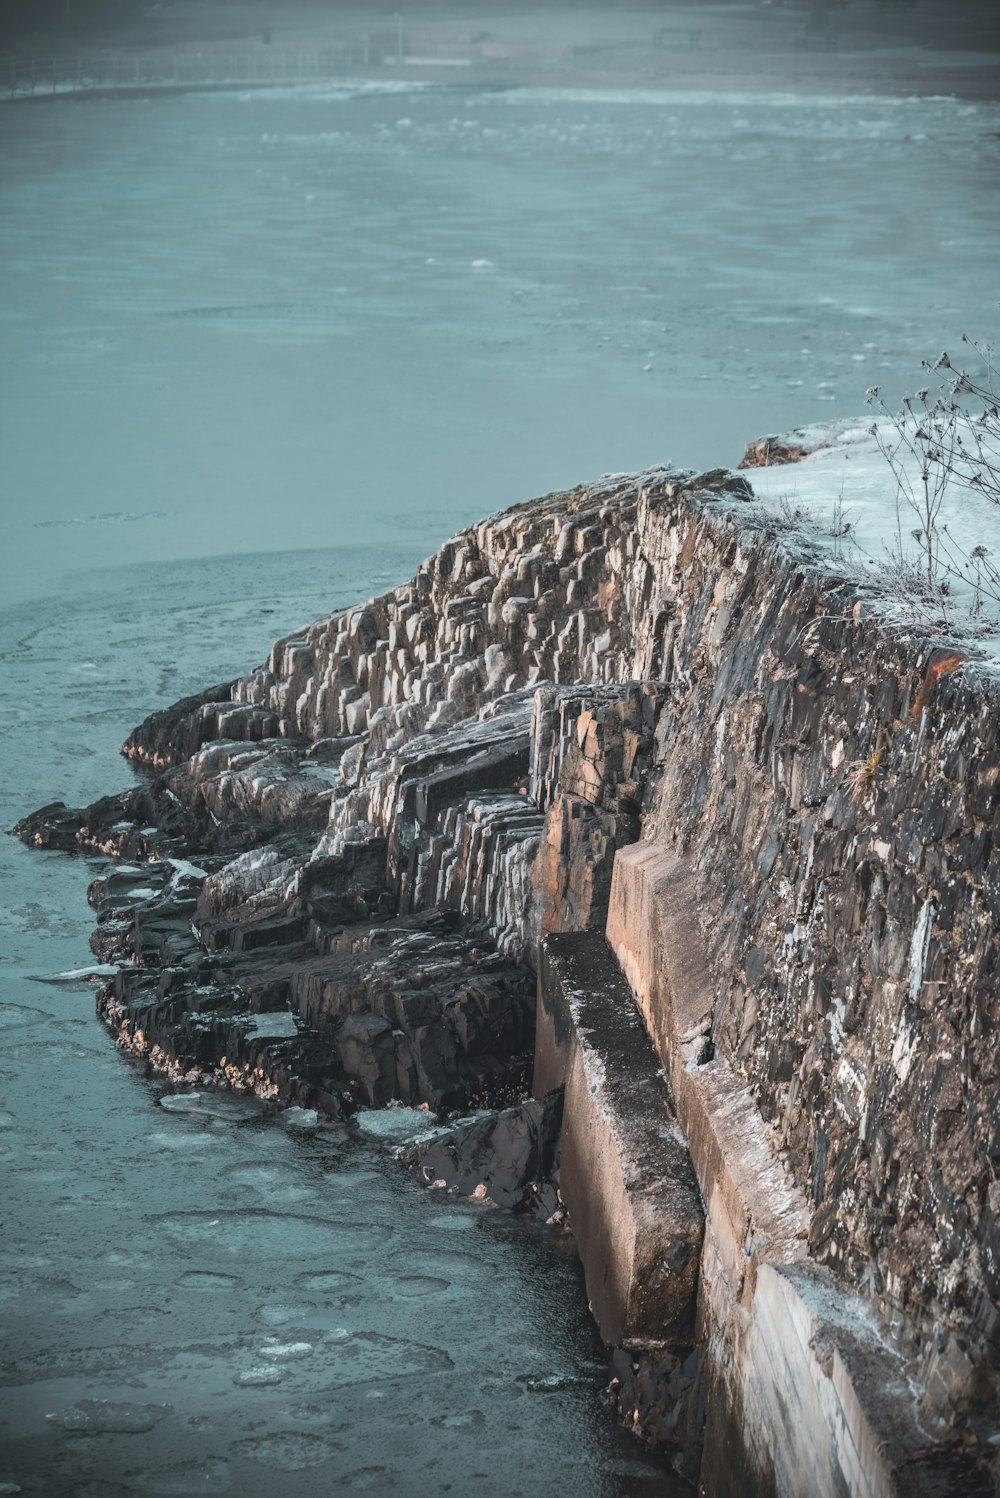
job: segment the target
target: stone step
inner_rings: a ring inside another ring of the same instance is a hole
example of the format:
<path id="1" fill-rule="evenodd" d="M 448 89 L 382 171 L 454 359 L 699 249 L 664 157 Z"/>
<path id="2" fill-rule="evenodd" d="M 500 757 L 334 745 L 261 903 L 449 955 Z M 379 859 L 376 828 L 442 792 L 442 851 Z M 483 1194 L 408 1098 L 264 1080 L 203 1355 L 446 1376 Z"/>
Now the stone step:
<path id="1" fill-rule="evenodd" d="M 565 1088 L 561 1181 L 584 1268 L 588 1293 L 601 1334 L 608 1344 L 682 1346 L 692 1338 L 698 1265 L 704 1228 L 704 1215 L 691 1162 L 677 1123 L 669 1089 L 626 982 L 603 938 L 596 933 L 562 933 L 546 937 L 540 953 L 534 1088 L 537 1097 L 561 1086 Z"/>

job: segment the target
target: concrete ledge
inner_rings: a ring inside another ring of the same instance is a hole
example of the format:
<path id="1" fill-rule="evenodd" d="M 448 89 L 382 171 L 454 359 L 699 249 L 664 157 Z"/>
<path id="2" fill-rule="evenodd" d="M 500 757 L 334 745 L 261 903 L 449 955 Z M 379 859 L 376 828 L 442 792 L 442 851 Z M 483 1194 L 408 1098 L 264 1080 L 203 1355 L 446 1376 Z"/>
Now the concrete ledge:
<path id="1" fill-rule="evenodd" d="M 722 1498 L 773 1491 L 783 1498 L 822 1498 L 848 1494 L 852 1498 L 895 1498 L 903 1489 L 912 1498 L 950 1490 L 937 1487 L 917 1459 L 928 1443 L 919 1425 L 914 1394 L 907 1380 L 902 1359 L 887 1343 L 873 1311 L 822 1267 L 807 1263 L 776 1267 L 760 1266 L 751 1322 L 740 1353 L 727 1371 L 730 1411 L 741 1427 L 735 1441 L 706 1441 L 706 1463 L 701 1476 L 705 1491 Z M 733 1459 L 733 1451 L 742 1449 L 742 1458 Z"/>
<path id="2" fill-rule="evenodd" d="M 806 1258 L 810 1212 L 805 1198 L 784 1173 L 749 1090 L 740 1083 L 728 1061 L 719 1054 L 700 1062 L 698 1056 L 709 1052 L 714 990 L 698 923 L 692 879 L 668 848 L 641 842 L 618 852 L 615 861 L 606 936 L 631 986 L 671 1086 L 678 1119 L 693 1160 L 717 1254 L 733 1299 L 749 1306 L 759 1265 L 791 1263 Z"/>
<path id="3" fill-rule="evenodd" d="M 902 1357 L 893 1349 L 872 1308 L 807 1256 L 808 1202 L 782 1170 L 752 1096 L 725 1058 L 710 1051 L 715 996 L 695 904 L 693 878 L 669 848 L 638 843 L 616 855 L 607 930 L 608 940 L 628 979 L 668 1078 L 706 1206 L 707 1223 L 700 1270 L 698 1334 L 707 1351 L 707 1392 L 702 1491 L 718 1498 L 887 1498 L 905 1490 L 910 1498 L 939 1498 L 943 1490 L 920 1462 L 932 1442 L 922 1427 Z"/>
<path id="4" fill-rule="evenodd" d="M 575 932 L 547 937 L 540 950 L 535 1077 L 535 1093 L 540 1096 L 561 1085 L 565 1090 L 560 1176 L 562 1193 L 569 1207 L 595 1318 L 607 1344 L 654 1342 L 681 1345 L 691 1338 L 704 1217 L 691 1162 L 675 1120 L 670 1093 L 628 987 L 602 936 Z"/>

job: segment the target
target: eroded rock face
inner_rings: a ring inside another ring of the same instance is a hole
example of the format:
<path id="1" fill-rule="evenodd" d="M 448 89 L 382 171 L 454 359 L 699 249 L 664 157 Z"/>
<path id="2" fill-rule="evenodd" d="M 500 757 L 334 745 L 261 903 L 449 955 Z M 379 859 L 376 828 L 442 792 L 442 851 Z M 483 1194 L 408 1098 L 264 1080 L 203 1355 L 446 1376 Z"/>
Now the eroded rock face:
<path id="1" fill-rule="evenodd" d="M 524 1083 L 537 943 L 545 934 L 603 930 L 616 851 L 640 837 L 668 851 L 686 872 L 710 975 L 711 998 L 685 1038 L 684 1066 L 725 1058 L 807 1209 L 810 1254 L 871 1299 L 911 1352 L 930 1428 L 989 1447 L 1000 1397 L 1000 1058 L 996 925 L 1000 917 L 1000 853 L 995 846 L 1000 756 L 996 683 L 970 667 L 934 674 L 931 646 L 887 628 L 860 590 L 792 557 L 752 507 L 749 484 L 724 470 L 695 476 L 663 468 L 546 497 L 487 520 L 448 542 L 407 585 L 278 642 L 261 668 L 147 719 L 124 747 L 145 778 L 84 810 L 47 806 L 16 829 L 36 846 L 100 850 L 136 863 L 100 882 L 95 952 L 124 967 L 99 1001 L 123 1042 L 178 1075 L 224 1082 L 343 1114 L 361 1101 L 422 1100 L 435 1107 L 514 1102 Z"/>
<path id="2" fill-rule="evenodd" d="M 636 837 L 660 697 L 654 683 L 629 683 L 635 591 L 647 577 L 635 527 L 642 489 L 676 487 L 680 475 L 660 469 L 638 481 L 619 478 L 521 506 L 458 536 L 422 567 L 412 583 L 277 644 L 264 668 L 155 713 L 131 734 L 122 752 L 147 772 L 137 786 L 77 811 L 55 804 L 24 820 L 16 832 L 37 846 L 109 853 L 127 862 L 90 891 L 100 919 L 93 949 L 123 968 L 99 1001 L 122 1043 L 175 1076 L 206 1077 L 334 1113 L 397 1099 L 448 1108 L 511 1098 L 526 1085 L 532 1036 L 534 950 L 541 931 L 603 926 L 614 850 Z M 265 1033 L 254 1015 L 285 1014 L 288 1033 Z"/>

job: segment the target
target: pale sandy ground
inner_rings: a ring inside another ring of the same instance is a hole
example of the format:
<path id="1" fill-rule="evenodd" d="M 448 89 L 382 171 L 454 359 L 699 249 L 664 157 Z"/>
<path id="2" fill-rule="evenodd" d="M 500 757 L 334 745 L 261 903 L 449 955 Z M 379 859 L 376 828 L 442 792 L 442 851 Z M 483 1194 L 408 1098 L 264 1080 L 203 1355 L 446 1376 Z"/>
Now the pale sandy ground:
<path id="1" fill-rule="evenodd" d="M 910 10 L 878 8 L 873 0 L 860 0 L 832 12 L 830 46 L 812 4 L 670 4 L 624 5 L 590 3 L 560 9 L 527 4 L 421 4 L 414 0 L 397 11 L 392 1 L 342 5 L 330 0 L 159 0 L 128 30 L 100 40 L 101 51 L 178 51 L 187 55 L 223 50 L 247 53 L 318 48 L 368 34 L 381 43 L 386 60 L 370 70 L 378 77 L 401 76 L 575 86 L 877 94 L 948 94 L 973 99 L 1000 99 L 1000 0 L 922 0 Z M 397 13 L 401 14 L 407 63 L 396 63 Z M 689 46 L 685 30 L 698 27 L 701 45 Z M 673 33 L 659 46 L 653 40 L 662 27 Z"/>

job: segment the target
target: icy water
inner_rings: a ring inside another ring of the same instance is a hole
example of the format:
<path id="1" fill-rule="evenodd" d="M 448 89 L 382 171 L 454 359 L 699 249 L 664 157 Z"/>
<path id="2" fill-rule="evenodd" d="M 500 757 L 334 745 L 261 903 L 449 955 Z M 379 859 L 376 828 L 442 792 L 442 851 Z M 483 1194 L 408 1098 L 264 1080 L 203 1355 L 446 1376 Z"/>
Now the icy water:
<path id="1" fill-rule="evenodd" d="M 67 564 L 210 554 L 407 539 L 415 555 L 460 525 L 513 501 L 612 471 L 669 460 L 703 467 L 735 462 L 748 439 L 803 422 L 858 413 L 871 383 L 897 390 L 920 383 L 919 360 L 996 323 L 1000 108 L 954 100 L 645 94 L 519 89 L 485 91 L 397 84 L 106 100 L 88 98 L 1 107 L 0 235 L 4 353 L 0 375 L 0 470 L 9 511 L 7 588 L 27 593 Z"/>
<path id="2" fill-rule="evenodd" d="M 602 472 L 670 459 L 701 466 L 735 461 L 749 436 L 858 410 L 867 384 L 912 385 L 920 357 L 975 331 L 994 304 L 999 111 L 949 100 L 827 100 L 347 87 L 2 107 L 0 469 L 4 505 L 0 619 L 1 823 L 56 797 L 77 805 L 126 783 L 117 744 L 148 710 L 257 662 L 276 634 L 400 579 L 452 529 L 504 504 Z M 600 1400 L 604 1369 L 571 1244 L 487 1210 L 438 1204 L 401 1176 L 384 1144 L 348 1130 L 294 1131 L 222 1097 L 177 1107 L 108 1044 L 88 990 L 31 981 L 87 962 L 85 887 L 99 863 L 33 853 L 0 838 L 0 1144 L 5 1172 L 0 1490 L 50 1495 L 385 1492 L 671 1494 L 671 1479 L 615 1428 Z"/>
<path id="3" fill-rule="evenodd" d="M 437 1203 L 399 1169 L 386 1142 L 349 1128 L 299 1129 L 264 1120 L 252 1102 L 222 1095 L 172 1097 L 118 1054 L 95 1017 L 90 989 L 31 981 L 82 966 L 92 919 L 84 892 L 102 861 L 33 853 L 7 837 L 0 841 L 0 1152 L 4 1174 L 5 1226 L 0 1242 L 0 1490 L 58 1498 L 113 1498 L 119 1494 L 327 1494 L 355 1489 L 409 1498 L 428 1493 L 503 1495 L 573 1491 L 597 1498 L 675 1492 L 671 1478 L 614 1424 L 600 1397 L 607 1371 L 570 1239 L 473 1205 Z M 6 730 L 0 820 L 8 827 L 22 809 L 58 795 L 78 804 L 128 779 L 116 751 L 124 725 L 148 707 L 260 657 L 273 633 L 400 576 L 402 556 L 360 550 L 119 569 L 114 606 L 95 581 L 27 609 L 0 612 L 0 710 Z"/>

